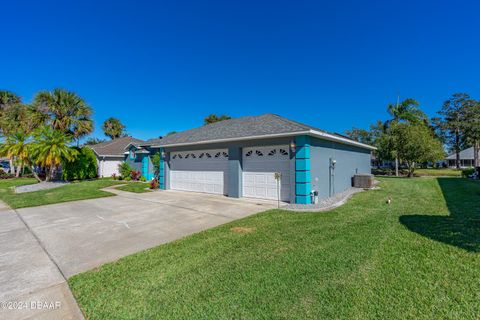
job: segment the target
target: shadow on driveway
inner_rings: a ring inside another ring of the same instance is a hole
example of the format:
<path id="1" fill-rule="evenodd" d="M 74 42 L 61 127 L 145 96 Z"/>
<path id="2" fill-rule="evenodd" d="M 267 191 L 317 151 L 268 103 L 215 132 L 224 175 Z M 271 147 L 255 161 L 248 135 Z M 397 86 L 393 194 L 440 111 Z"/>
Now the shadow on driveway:
<path id="1" fill-rule="evenodd" d="M 418 215 L 404 215 L 399 218 L 400 222 L 410 230 L 428 238 L 461 248 L 471 252 L 480 252 L 480 182 L 454 178 L 437 178 L 438 182 L 441 189 L 450 213 L 450 216 Z"/>

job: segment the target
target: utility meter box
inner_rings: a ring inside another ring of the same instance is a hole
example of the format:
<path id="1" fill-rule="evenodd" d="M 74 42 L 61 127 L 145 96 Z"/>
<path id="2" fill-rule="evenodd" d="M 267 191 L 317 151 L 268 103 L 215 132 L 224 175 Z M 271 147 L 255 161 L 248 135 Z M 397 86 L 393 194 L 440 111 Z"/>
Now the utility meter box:
<path id="1" fill-rule="evenodd" d="M 353 179 L 353 187 L 360 188 L 373 188 L 374 186 L 374 178 L 373 174 L 356 174 Z"/>

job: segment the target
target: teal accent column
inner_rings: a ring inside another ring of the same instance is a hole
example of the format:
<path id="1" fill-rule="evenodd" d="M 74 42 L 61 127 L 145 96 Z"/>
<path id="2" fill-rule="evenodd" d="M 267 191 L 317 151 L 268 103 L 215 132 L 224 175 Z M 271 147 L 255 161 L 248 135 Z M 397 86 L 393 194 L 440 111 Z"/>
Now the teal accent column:
<path id="1" fill-rule="evenodd" d="M 147 179 L 148 181 L 148 159 L 149 161 L 148 155 L 142 155 L 142 170 L 141 175 Z"/>
<path id="2" fill-rule="evenodd" d="M 159 152 L 160 152 L 159 174 L 159 189 L 165 189 L 165 155 L 161 155 L 164 154 L 164 148 L 160 148 Z"/>
<path id="3" fill-rule="evenodd" d="M 295 138 L 296 147 L 295 158 L 295 203 L 300 204 L 311 204 L 310 195 L 311 190 L 310 169 L 310 136 L 299 136 Z"/>

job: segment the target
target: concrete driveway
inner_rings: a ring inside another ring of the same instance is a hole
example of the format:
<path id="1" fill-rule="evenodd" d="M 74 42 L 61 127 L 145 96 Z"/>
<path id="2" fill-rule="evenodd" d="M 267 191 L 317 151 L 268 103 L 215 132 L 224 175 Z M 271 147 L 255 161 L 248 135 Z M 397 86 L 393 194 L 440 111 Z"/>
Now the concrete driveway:
<path id="1" fill-rule="evenodd" d="M 121 257 L 177 239 L 234 220 L 275 207 L 275 202 L 228 198 L 223 196 L 176 191 L 163 191 L 137 194 L 108 188 L 109 192 L 114 192 L 118 196 L 58 204 L 40 207 L 20 209 L 17 211 L 40 241 L 67 278 Z"/>
<path id="2" fill-rule="evenodd" d="M 15 211 L 6 209 L 9 215 L 2 215 L 2 221 L 9 222 L 0 226 L 0 262 L 2 266 L 0 273 L 0 301 L 22 300 L 61 301 L 62 309 L 46 313 L 43 310 L 35 313 L 0 310 L 0 318 L 21 319 L 31 317 L 37 319 L 43 316 L 47 319 L 77 319 L 81 316 L 65 281 L 72 276 L 133 253 L 181 238 L 194 233 L 263 211 L 276 207 L 276 202 L 246 199 L 235 199 L 214 195 L 174 191 L 163 191 L 139 194 L 120 191 L 112 188 L 106 188 L 118 196 L 20 209 Z"/>

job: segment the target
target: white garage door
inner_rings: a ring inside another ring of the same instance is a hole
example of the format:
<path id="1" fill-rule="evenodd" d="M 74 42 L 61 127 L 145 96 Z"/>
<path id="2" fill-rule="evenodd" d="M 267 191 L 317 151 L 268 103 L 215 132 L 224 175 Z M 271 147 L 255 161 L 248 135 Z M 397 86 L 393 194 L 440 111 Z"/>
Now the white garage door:
<path id="1" fill-rule="evenodd" d="M 98 161 L 98 173 L 100 177 L 110 177 L 114 174 L 118 176 L 119 174 L 118 167 L 123 161 L 123 159 L 113 159 L 105 158 L 107 159 Z"/>
<path id="2" fill-rule="evenodd" d="M 288 146 L 272 146 L 270 147 L 263 147 L 245 148 L 243 151 L 243 196 L 250 197 L 268 199 L 277 199 L 277 192 L 279 192 L 282 201 L 290 201 L 290 171 L 289 150 Z M 275 178 L 275 172 L 281 173 L 281 179 L 279 185 L 279 191 L 277 189 L 277 182 Z"/>
<path id="3" fill-rule="evenodd" d="M 221 194 L 227 194 L 226 186 L 227 188 L 228 153 L 226 149 L 210 150 L 181 152 L 172 152 L 170 156 L 170 189 L 190 191 Z"/>

